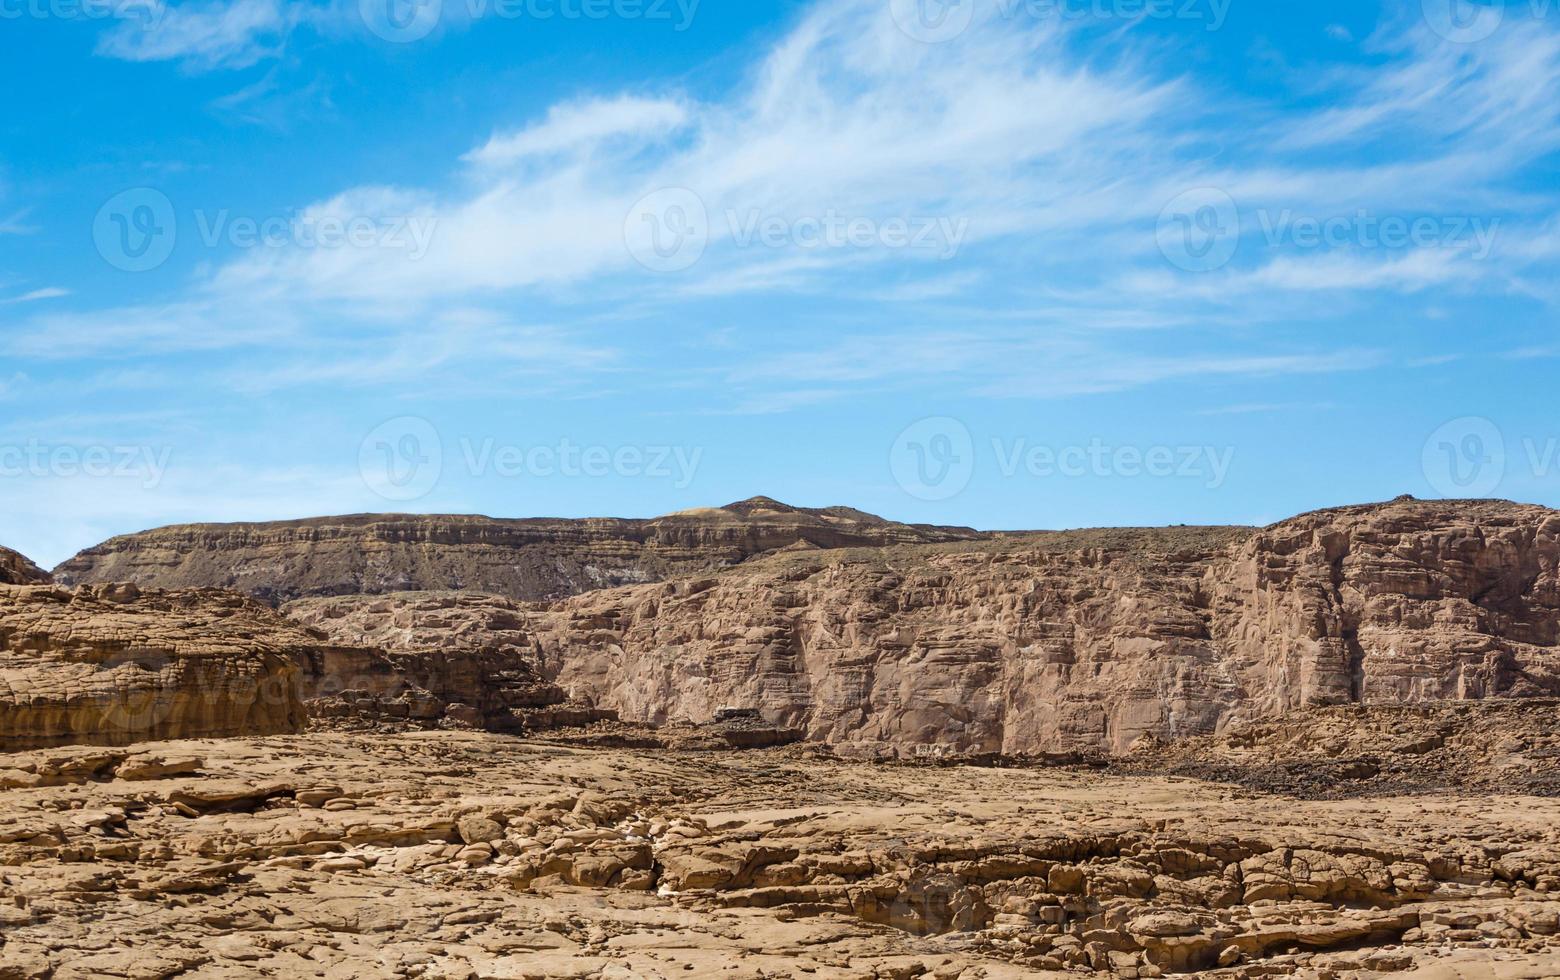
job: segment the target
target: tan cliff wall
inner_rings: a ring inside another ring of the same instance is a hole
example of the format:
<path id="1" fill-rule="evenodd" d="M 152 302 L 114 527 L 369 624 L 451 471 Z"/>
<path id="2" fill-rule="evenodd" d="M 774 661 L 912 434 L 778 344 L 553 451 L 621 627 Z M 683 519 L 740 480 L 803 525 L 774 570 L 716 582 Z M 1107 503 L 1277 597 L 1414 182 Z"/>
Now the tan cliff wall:
<path id="1" fill-rule="evenodd" d="M 1269 717 L 1316 705 L 1560 695 L 1560 514 L 1543 508 L 1493 502 L 1402 502 L 1311 513 L 1262 530 L 1182 528 L 1041 533 L 878 547 L 785 549 L 715 572 L 593 592 L 556 602 L 525 602 L 467 591 L 308 598 L 285 606 L 288 622 L 252 600 L 208 590 L 197 603 L 241 610 L 227 615 L 289 661 L 298 703 L 316 720 L 449 725 L 515 730 L 617 714 L 628 722 L 712 721 L 722 708 L 756 709 L 766 722 L 859 755 L 1124 752 L 1145 736 L 1163 740 L 1218 731 L 1242 717 Z M 83 589 L 74 616 L 98 617 L 89 602 L 132 608 L 152 601 L 133 590 Z M 70 704 L 112 704 L 120 680 L 99 680 L 64 698 Z M 85 725 L 33 714 L 12 728 L 39 727 L 60 740 Z M 7 648 L 34 658 L 14 671 L 44 666 L 11 625 Z M 206 678 L 185 682 L 178 666 L 163 687 L 219 687 Z M 92 635 L 55 624 L 44 637 Z M 152 636 L 167 636 L 166 622 L 138 626 Z M 189 728 L 221 730 L 209 716 Z"/>
<path id="2" fill-rule="evenodd" d="M 1559 695 L 1560 515 L 1548 509 L 1496 503 L 1403 502 L 1307 515 L 1227 544 L 1196 531 L 1159 533 L 1129 546 L 1107 543 L 1070 548 L 1064 535 L 967 552 L 920 549 L 769 558 L 712 578 L 588 594 L 560 604 L 536 621 L 548 663 L 566 689 L 640 721 L 708 720 L 720 706 L 757 707 L 771 721 L 804 727 L 811 738 L 864 754 L 1124 751 L 1144 734 L 1163 739 L 1217 730 L 1239 716 L 1266 716 L 1309 705 Z"/>
<path id="3" fill-rule="evenodd" d="M 299 693 L 299 668 L 291 653 L 306 641 L 302 632 L 254 602 L 229 593 L 207 591 L 143 594 L 130 585 L 69 590 L 54 586 L 0 586 L 0 748 L 10 750 L 76 743 L 119 745 L 150 739 L 263 734 L 300 731 L 306 721 Z"/>
<path id="4" fill-rule="evenodd" d="M 449 725 L 510 732 L 592 722 L 613 715 L 583 703 L 570 703 L 565 690 L 543 677 L 539 644 L 531 632 L 525 611 L 500 596 L 426 592 L 400 595 L 298 600 L 284 607 L 282 612 L 317 635 L 343 645 L 306 659 L 304 696 L 312 717 L 323 720 L 404 722 Z"/>
<path id="5" fill-rule="evenodd" d="M 597 519 L 575 520 L 549 519 L 507 520 L 470 516 L 365 515 L 258 524 L 176 526 L 115 538 L 79 554 L 55 569 L 55 580 L 68 585 L 126 581 L 157 588 L 215 587 L 236 589 L 276 604 L 305 597 L 455 589 L 491 593 L 523 600 L 561 598 L 604 587 L 661 580 L 735 565 L 759 553 L 798 545 L 826 548 L 969 540 L 980 536 L 967 529 L 902 525 L 844 508 L 807 510 L 756 497 L 722 508 L 708 508 L 650 520 Z"/>
<path id="6" fill-rule="evenodd" d="M 1344 508 L 1299 517 L 1255 535 L 1210 586 L 1215 596 L 1214 630 L 1226 638 L 1258 713 L 1351 701 L 1388 702 L 1533 696 L 1560 693 L 1560 574 L 1560 514 L 1543 508 L 1489 503 L 1416 503 Z"/>

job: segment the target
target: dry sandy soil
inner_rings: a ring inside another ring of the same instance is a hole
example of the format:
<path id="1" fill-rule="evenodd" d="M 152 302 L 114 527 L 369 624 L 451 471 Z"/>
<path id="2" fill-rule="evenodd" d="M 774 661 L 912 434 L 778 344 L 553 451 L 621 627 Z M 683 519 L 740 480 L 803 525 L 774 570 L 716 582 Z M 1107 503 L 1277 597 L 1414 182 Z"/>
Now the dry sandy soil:
<path id="1" fill-rule="evenodd" d="M 1179 777 L 1120 775 L 1083 769 L 889 765 L 833 761 L 796 746 L 743 752 L 604 748 L 562 738 L 529 740 L 474 732 L 336 733 L 50 749 L 7 755 L 0 764 L 0 977 L 337 977 L 844 978 L 1114 976 L 1533 978 L 1560 976 L 1560 799 L 1445 792 L 1309 801 Z"/>

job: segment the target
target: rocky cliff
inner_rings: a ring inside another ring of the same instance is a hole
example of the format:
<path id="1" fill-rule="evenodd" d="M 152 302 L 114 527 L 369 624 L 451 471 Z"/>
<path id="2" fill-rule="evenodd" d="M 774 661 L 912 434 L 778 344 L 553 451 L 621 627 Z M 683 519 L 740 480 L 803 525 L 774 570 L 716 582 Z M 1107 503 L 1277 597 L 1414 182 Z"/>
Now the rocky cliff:
<path id="1" fill-rule="evenodd" d="M 0 547 L 0 585 L 23 585 L 49 582 L 50 578 L 49 574 L 40 569 L 24 556 L 8 549 Z"/>
<path id="2" fill-rule="evenodd" d="M 723 507 L 694 510 L 651 520 L 506 520 L 469 516 L 364 515 L 273 523 L 175 526 L 116 538 L 76 555 L 55 570 L 56 580 L 67 585 L 123 581 L 156 588 L 218 587 L 235 589 L 277 604 L 301 597 L 450 589 L 480 591 L 525 600 L 562 598 L 593 589 L 653 581 L 728 567 L 759 554 L 785 548 L 832 548 L 971 540 L 982 536 L 968 529 L 903 525 L 847 508 L 800 509 L 760 497 Z"/>
<path id="3" fill-rule="evenodd" d="M 768 721 L 857 756 L 1126 751 L 1144 735 L 1162 739 L 1219 731 L 1232 721 L 1323 705 L 1560 695 L 1560 512 L 1497 502 L 1401 502 L 1312 513 L 1260 531 L 1197 528 L 1049 533 L 953 544 L 777 553 L 716 574 L 584 594 L 549 606 L 474 596 L 445 597 L 432 609 L 422 596 L 321 600 L 290 610 L 341 641 L 407 645 L 377 623 L 399 617 L 422 634 L 467 630 L 501 606 L 517 645 L 532 644 L 546 676 L 571 694 L 636 722 L 711 721 L 722 708 L 752 708 Z"/>
<path id="4" fill-rule="evenodd" d="M 543 676 L 541 646 L 528 624 L 527 612 L 508 599 L 478 594 L 425 592 L 386 597 L 365 596 L 344 600 L 299 600 L 282 608 L 288 617 L 342 647 L 306 670 L 305 697 L 313 717 L 329 720 L 429 723 L 512 732 L 585 724 L 615 717 L 615 712 L 599 710 L 589 703 L 571 702 L 564 690 Z"/>
<path id="5" fill-rule="evenodd" d="M 117 745 L 148 739 L 298 732 L 305 722 L 295 653 L 322 644 L 258 603 L 230 593 L 199 591 L 142 594 L 132 585 L 69 590 L 55 586 L 0 586 L 0 749 L 10 750 L 70 743 Z"/>

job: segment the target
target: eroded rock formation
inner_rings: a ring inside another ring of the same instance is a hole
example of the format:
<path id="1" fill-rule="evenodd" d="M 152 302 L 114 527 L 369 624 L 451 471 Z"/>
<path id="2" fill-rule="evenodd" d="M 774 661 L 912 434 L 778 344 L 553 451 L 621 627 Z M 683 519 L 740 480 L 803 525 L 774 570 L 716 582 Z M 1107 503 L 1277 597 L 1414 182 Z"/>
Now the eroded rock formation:
<path id="1" fill-rule="evenodd" d="M 0 546 L 0 585 L 21 585 L 43 583 L 50 581 L 49 574 L 40 569 L 23 555 Z"/>
<path id="2" fill-rule="evenodd" d="M 285 615 L 339 644 L 339 650 L 306 671 L 306 698 L 315 717 L 335 720 L 440 723 L 498 731 L 522 731 L 586 724 L 616 716 L 586 703 L 570 702 L 564 690 L 544 677 L 539 642 L 526 626 L 526 611 L 508 599 L 475 594 L 429 592 L 392 597 L 366 596 L 345 600 L 299 600 L 283 608 Z"/>
<path id="3" fill-rule="evenodd" d="M 76 748 L 12 755 L 0 786 L 0 975 L 38 980 L 98 977 L 677 977 L 992 980 L 1044 977 L 1358 980 L 1555 977 L 1560 969 L 1560 804 L 1555 799 L 1434 794 L 1327 803 L 1259 796 L 1192 780 L 1079 770 L 838 764 L 793 748 L 724 755 L 588 749 L 470 732 L 331 734 L 163 744 L 154 755 Z"/>
<path id="4" fill-rule="evenodd" d="M 301 731 L 305 721 L 296 653 L 322 644 L 260 604 L 232 593 L 204 590 L 143 594 L 135 586 L 123 585 L 68 590 L 57 586 L 0 586 L 0 746 L 7 750 L 71 743 L 114 745 L 147 739 L 258 734 Z"/>
<path id="5" fill-rule="evenodd" d="M 1402 501 L 1309 514 L 1255 533 L 1236 528 L 1066 532 L 943 545 L 776 553 L 712 575 L 590 593 L 548 606 L 478 596 L 350 598 L 303 603 L 291 610 L 341 642 L 402 645 L 396 632 L 413 629 L 427 649 L 430 634 L 484 632 L 497 614 L 510 648 L 530 650 L 547 676 L 573 695 L 638 722 L 711 721 L 722 708 L 752 708 L 774 726 L 797 729 L 847 755 L 1122 753 L 1145 735 L 1164 740 L 1219 730 L 1232 721 L 1320 705 L 1560 695 L 1560 584 L 1560 513 L 1512 503 Z"/>
<path id="6" fill-rule="evenodd" d="M 278 604 L 299 597 L 451 589 L 479 591 L 521 599 L 559 598 L 598 588 L 657 580 L 729 566 L 761 553 L 794 546 L 831 548 L 974 539 L 980 536 L 968 529 L 900 525 L 849 508 L 797 509 L 762 497 L 719 508 L 706 508 L 649 520 L 595 519 L 503 520 L 466 516 L 366 515 L 259 524 L 175 526 L 116 538 L 83 552 L 55 569 L 56 581 L 67 584 L 131 581 L 148 588 L 219 587 L 236 589 Z"/>

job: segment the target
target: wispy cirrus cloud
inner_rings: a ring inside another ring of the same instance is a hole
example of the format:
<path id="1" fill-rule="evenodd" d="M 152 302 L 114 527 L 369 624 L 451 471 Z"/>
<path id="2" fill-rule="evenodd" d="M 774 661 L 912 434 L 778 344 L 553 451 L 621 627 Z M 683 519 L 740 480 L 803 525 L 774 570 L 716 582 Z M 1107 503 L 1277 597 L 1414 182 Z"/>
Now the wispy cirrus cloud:
<path id="1" fill-rule="evenodd" d="M 958 39 L 935 45 L 910 39 L 877 0 L 824 0 L 758 56 L 733 92 L 705 97 L 652 80 L 630 92 L 561 100 L 527 124 L 450 155 L 446 180 L 415 186 L 357 185 L 302 209 L 311 219 L 412 218 L 435 230 L 425 255 L 387 248 L 255 248 L 198 276 L 184 295 L 155 306 L 37 316 L 10 336 L 11 353 L 46 358 L 64 334 L 105 349 L 218 350 L 264 343 L 278 361 L 277 384 L 319 377 L 319 371 L 286 365 L 289 347 L 309 339 L 416 331 L 397 357 L 358 356 L 362 377 L 382 377 L 400 366 L 449 358 L 424 337 L 432 316 L 452 307 L 489 309 L 496 323 L 511 323 L 538 296 L 597 315 L 603 302 L 651 314 L 680 305 L 765 295 L 915 305 L 923 325 L 896 349 L 900 370 L 959 379 L 969 390 L 1004 394 L 1097 391 L 1238 372 L 1324 372 L 1375 362 L 1319 348 L 1221 357 L 1214 331 L 1325 311 L 1363 296 L 1522 291 L 1547 300 L 1544 271 L 1554 265 L 1556 195 L 1510 179 L 1558 148 L 1560 105 L 1540 97 L 1560 80 L 1560 35 L 1551 24 L 1514 18 L 1488 43 L 1450 46 L 1417 21 L 1391 22 L 1363 42 L 1371 58 L 1296 78 L 1293 102 L 1236 98 L 1120 29 L 1105 48 L 1089 24 L 1004 17 L 988 2 Z M 146 54 L 185 52 L 214 66 L 258 58 L 304 14 L 273 0 L 248 0 L 244 10 L 196 7 Z M 1238 245 L 1219 268 L 1191 273 L 1166 256 L 1160 234 L 1167 205 L 1191 188 L 1215 188 L 1231 202 Z M 643 269 L 626 239 L 640 203 L 670 189 L 701 208 L 705 241 L 698 261 L 667 275 Z M 765 378 L 782 387 L 764 405 L 805 404 L 786 393 L 853 381 L 851 360 L 836 347 L 794 359 L 832 366 L 836 376 L 731 367 L 753 405 Z M 1366 237 L 1385 218 L 1454 220 L 1477 212 L 1498 221 L 1498 235 L 1384 247 Z M 1120 345 L 1096 339 L 1098 331 L 1177 329 L 1204 343 L 1173 358 L 1121 360 Z M 1014 358 L 1038 368 L 1040 357 L 1072 358 L 1077 384 L 1040 386 L 994 377 L 980 365 Z M 890 248 L 871 231 L 918 218 L 934 229 L 960 229 L 956 249 Z M 955 324 L 973 315 L 988 323 L 1026 323 L 1054 344 L 983 343 Z M 865 223 L 863 243 L 818 243 L 805 236 L 831 220 Z M 1342 236 L 1310 245 L 1283 222 L 1336 222 Z M 451 349 L 501 342 L 501 332 L 451 331 Z M 878 350 L 877 332 L 860 331 L 863 349 Z"/>
<path id="2" fill-rule="evenodd" d="M 210 0 L 173 3 L 166 0 L 148 0 L 144 5 L 124 6 L 121 11 L 123 19 L 101 37 L 97 50 L 100 55 L 130 61 L 177 61 L 194 70 L 242 69 L 279 55 L 290 33 L 301 24 L 327 16 L 328 9 L 286 0 Z"/>

